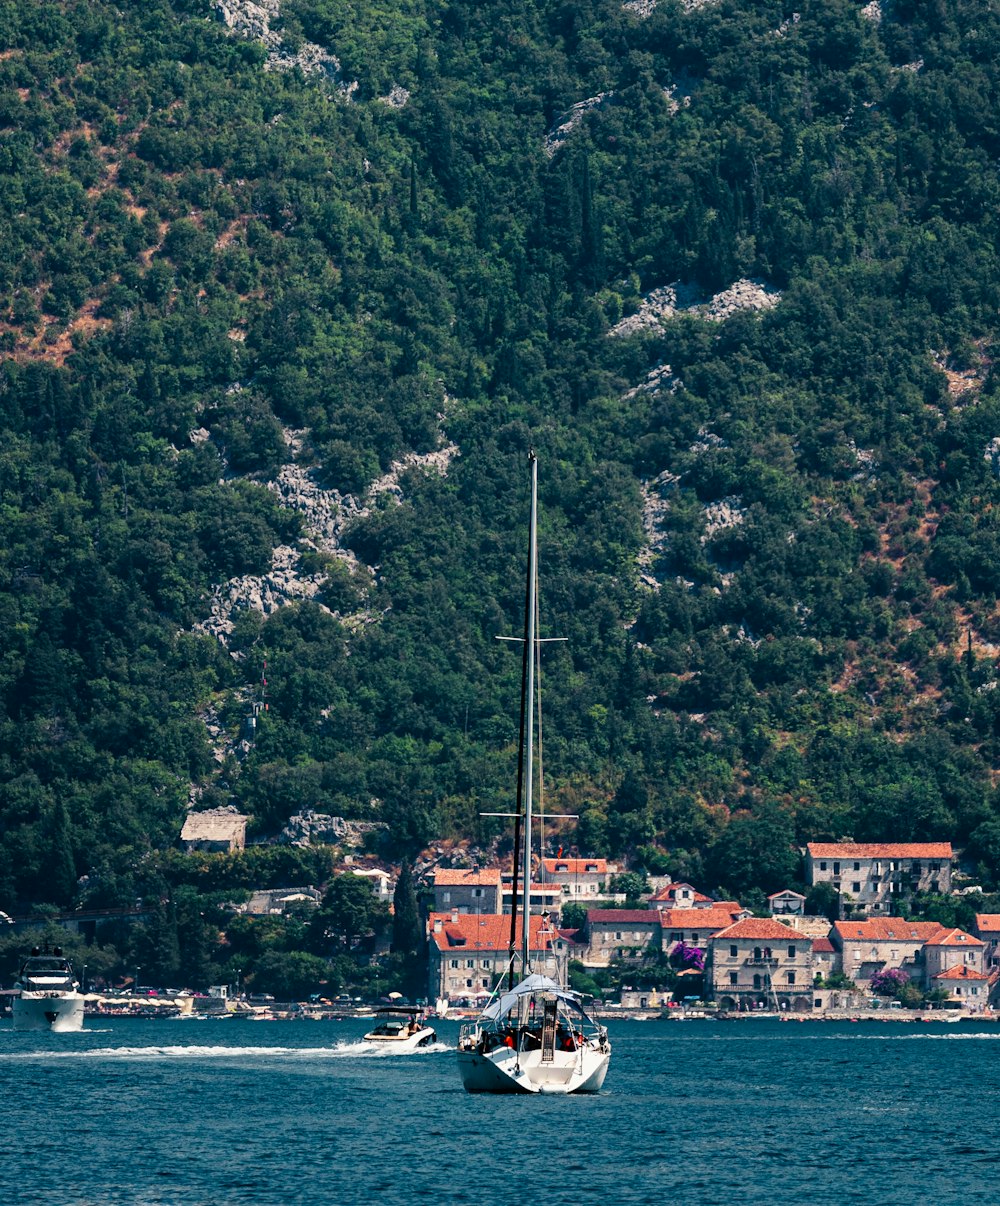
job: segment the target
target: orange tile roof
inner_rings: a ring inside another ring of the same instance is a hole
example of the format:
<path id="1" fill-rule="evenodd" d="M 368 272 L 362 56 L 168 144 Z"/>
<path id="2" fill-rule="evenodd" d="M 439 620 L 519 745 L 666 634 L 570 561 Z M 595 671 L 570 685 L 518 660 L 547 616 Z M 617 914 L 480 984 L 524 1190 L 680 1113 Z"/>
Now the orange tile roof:
<path id="1" fill-rule="evenodd" d="M 836 921 L 833 928 L 840 940 L 889 941 L 917 941 L 925 943 L 936 935 L 944 932 L 944 928 L 939 922 L 928 922 L 910 921 L 899 918 L 873 918 L 863 921 Z"/>
<path id="2" fill-rule="evenodd" d="M 992 935 L 995 934 L 1000 934 L 1000 914 L 976 914 L 975 921 L 975 925 L 977 932 L 981 935 L 985 933 Z"/>
<path id="3" fill-rule="evenodd" d="M 481 869 L 467 868 L 439 868 L 434 871 L 434 887 L 491 885 L 500 886 L 500 870 L 496 868 L 485 868 Z"/>
<path id="4" fill-rule="evenodd" d="M 714 938 L 739 938 L 757 940 L 812 942 L 810 938 L 771 918 L 746 918 L 731 925 L 716 934 Z"/>
<path id="5" fill-rule="evenodd" d="M 498 915 L 460 915 L 455 919 L 452 914 L 430 913 L 428 920 L 429 935 L 440 951 L 507 951 L 510 934 L 510 917 Z M 553 940 L 561 937 L 541 916 L 533 915 L 529 921 L 530 950 L 536 951 L 549 950 Z M 523 931 L 520 916 L 517 922 L 515 945 L 519 947 Z M 435 921 L 441 921 L 441 930 L 435 930 Z"/>
<path id="6" fill-rule="evenodd" d="M 950 860 L 953 856 L 951 842 L 923 843 L 851 843 L 807 843 L 807 849 L 811 857 L 818 858 L 844 859 L 849 858 L 934 858 Z"/>
<path id="7" fill-rule="evenodd" d="M 990 978 L 988 975 L 963 965 L 958 965 L 938 974 L 933 977 L 936 980 L 961 980 L 986 981 Z"/>
<path id="8" fill-rule="evenodd" d="M 817 953 L 835 953 L 835 948 L 829 938 L 815 938 L 812 943 L 812 950 Z"/>
<path id="9" fill-rule="evenodd" d="M 581 874 L 590 873 L 607 874 L 607 860 L 600 858 L 544 858 L 542 863 L 547 873 L 554 874 L 558 872 L 564 874 Z"/>
<path id="10" fill-rule="evenodd" d="M 941 930 L 941 933 L 927 940 L 925 945 L 944 946 L 956 946 L 981 947 L 985 944 L 980 940 L 959 929 Z"/>
<path id="11" fill-rule="evenodd" d="M 712 908 L 686 909 L 677 908 L 660 911 L 661 923 L 665 928 L 718 931 L 732 925 L 741 911 L 738 906 L 732 909 L 720 906 Z"/>

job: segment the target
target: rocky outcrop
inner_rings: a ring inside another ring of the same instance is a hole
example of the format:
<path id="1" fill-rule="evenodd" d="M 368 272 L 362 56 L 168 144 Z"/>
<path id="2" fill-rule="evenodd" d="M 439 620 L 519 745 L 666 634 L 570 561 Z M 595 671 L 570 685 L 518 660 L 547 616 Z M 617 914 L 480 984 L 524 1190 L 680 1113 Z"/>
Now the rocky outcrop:
<path id="1" fill-rule="evenodd" d="M 280 14 L 280 0 L 216 0 L 215 8 L 226 26 L 234 35 L 259 42 L 267 48 L 269 54 L 263 68 L 269 71 L 301 70 L 303 74 L 322 77 L 334 83 L 339 93 L 345 98 L 350 98 L 359 86 L 356 80 L 346 83 L 340 79 L 340 63 L 336 56 L 315 43 L 303 42 L 294 46 L 286 45 L 281 34 L 272 28 L 272 24 Z"/>
<path id="2" fill-rule="evenodd" d="M 547 134 L 544 143 L 545 153 L 550 157 L 554 156 L 565 143 L 571 133 L 582 121 L 587 113 L 598 110 L 613 101 L 613 92 L 605 92 L 576 103 L 558 119 L 556 124 Z"/>
<path id="3" fill-rule="evenodd" d="M 321 485 L 312 469 L 301 462 L 306 436 L 304 432 L 286 428 L 285 435 L 293 460 L 282 467 L 276 480 L 266 483 L 279 497 L 283 505 L 301 513 L 306 534 L 297 546 L 280 545 L 273 551 L 271 568 L 266 575 L 243 575 L 218 584 L 213 591 L 207 616 L 195 629 L 212 634 L 225 643 L 234 626 L 234 616 L 241 610 L 252 609 L 266 616 L 289 603 L 316 598 L 321 592 L 327 575 L 321 570 L 312 573 L 303 568 L 302 553 L 311 550 L 344 561 L 353 571 L 363 568 L 352 551 L 342 546 L 343 533 L 350 524 L 367 515 L 375 500 L 386 494 L 400 504 L 405 496 L 400 480 L 405 471 L 413 468 L 444 475 L 453 456 L 458 454 L 457 446 L 450 445 L 426 454 L 411 453 L 394 463 L 389 472 L 372 483 L 364 499 Z M 364 609 L 352 615 L 340 617 L 349 628 L 377 621 L 378 616 Z"/>
<path id="4" fill-rule="evenodd" d="M 620 320 L 608 333 L 615 337 L 624 337 L 647 332 L 654 332 L 681 313 L 689 313 L 709 321 L 723 321 L 737 312 L 747 310 L 763 311 L 777 305 L 780 300 L 780 293 L 764 283 L 744 278 L 706 300 L 696 287 L 679 282 L 656 288 L 644 296 L 638 311 Z"/>

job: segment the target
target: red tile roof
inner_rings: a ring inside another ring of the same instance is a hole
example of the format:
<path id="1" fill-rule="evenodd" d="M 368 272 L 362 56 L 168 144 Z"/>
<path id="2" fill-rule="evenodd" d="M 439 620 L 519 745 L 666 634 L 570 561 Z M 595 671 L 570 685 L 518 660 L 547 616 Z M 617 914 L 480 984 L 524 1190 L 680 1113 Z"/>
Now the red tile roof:
<path id="1" fill-rule="evenodd" d="M 505 951 L 509 945 L 510 927 L 510 917 L 498 915 L 459 915 L 456 920 L 451 914 L 431 913 L 428 920 L 429 935 L 440 951 Z M 534 951 L 549 950 L 553 940 L 561 937 L 557 931 L 546 925 L 545 918 L 532 914 L 529 927 L 530 949 Z M 515 945 L 519 947 L 523 930 L 519 916 L 517 925 Z M 441 921 L 441 930 L 435 930 L 435 921 Z"/>
<path id="2" fill-rule="evenodd" d="M 807 843 L 807 849 L 811 857 L 825 859 L 874 858 L 898 858 L 945 859 L 949 860 L 954 856 L 950 841 L 935 843 Z"/>
<path id="3" fill-rule="evenodd" d="M 811 943 L 811 939 L 787 926 L 770 918 L 746 918 L 731 925 L 714 935 L 716 939 L 731 938 Z"/>
<path id="4" fill-rule="evenodd" d="M 568 874 L 575 875 L 588 873 L 606 875 L 608 870 L 606 858 L 546 858 L 541 860 L 547 874 Z"/>
<path id="5" fill-rule="evenodd" d="M 603 909 L 592 909 L 587 911 L 587 924 L 595 923 L 616 924 L 660 924 L 659 913 L 653 910 Z"/>
<path id="6" fill-rule="evenodd" d="M 982 947 L 985 943 L 961 930 L 955 929 L 943 930 L 937 935 L 927 940 L 925 945 L 942 946 L 955 946 Z"/>
<path id="7" fill-rule="evenodd" d="M 899 918 L 872 918 L 864 921 L 838 921 L 834 923 L 834 931 L 841 940 L 857 940 L 882 942 L 891 941 L 917 941 L 925 943 L 936 935 L 944 932 L 944 928 L 939 922 L 926 922 L 910 921 Z"/>
<path id="8" fill-rule="evenodd" d="M 500 886 L 500 868 L 485 868 L 481 869 L 467 868 L 437 868 L 434 873 L 434 887 L 463 886 Z"/>
<path id="9" fill-rule="evenodd" d="M 957 965 L 933 976 L 935 980 L 961 980 L 986 981 L 990 978 L 987 974 L 977 971 L 964 965 Z"/>
<path id="10" fill-rule="evenodd" d="M 996 935 L 1000 935 L 1000 914 L 976 914 L 975 923 L 975 927 L 979 935 L 989 934 L 991 936 Z"/>
<path id="11" fill-rule="evenodd" d="M 741 911 L 738 905 L 733 908 L 720 906 L 711 908 L 666 909 L 660 911 L 661 924 L 668 929 L 708 930 L 712 932 L 728 927 L 736 921 Z"/>
<path id="12" fill-rule="evenodd" d="M 836 949 L 828 937 L 814 939 L 812 943 L 812 950 L 816 953 L 834 953 Z"/>

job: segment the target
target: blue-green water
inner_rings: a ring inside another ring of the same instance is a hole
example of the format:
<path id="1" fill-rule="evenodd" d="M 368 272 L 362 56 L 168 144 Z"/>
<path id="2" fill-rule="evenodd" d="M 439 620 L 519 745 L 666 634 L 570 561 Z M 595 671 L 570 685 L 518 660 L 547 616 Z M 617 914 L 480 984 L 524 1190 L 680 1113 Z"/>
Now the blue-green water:
<path id="1" fill-rule="evenodd" d="M 614 1056 L 604 1093 L 590 1098 L 473 1097 L 463 1092 L 455 1064 L 456 1024 L 439 1024 L 440 1047 L 423 1052 L 382 1055 L 360 1046 L 364 1022 L 122 1021 L 94 1022 L 78 1035 L 21 1035 L 0 1024 L 0 1089 L 4 1108 L 0 1144 L 0 1201 L 51 1206 L 264 1206 L 440 1203 L 506 1206 L 529 1201 L 544 1206 L 671 1204 L 954 1203 L 996 1200 L 995 1176 L 1000 1158 L 1000 1025 L 746 1021 L 613 1023 Z"/>

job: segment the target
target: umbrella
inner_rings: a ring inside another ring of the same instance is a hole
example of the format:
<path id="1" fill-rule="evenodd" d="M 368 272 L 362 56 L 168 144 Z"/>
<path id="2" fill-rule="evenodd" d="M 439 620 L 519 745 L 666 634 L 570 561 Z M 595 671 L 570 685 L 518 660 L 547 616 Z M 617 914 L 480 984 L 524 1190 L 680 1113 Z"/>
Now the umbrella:
<path id="1" fill-rule="evenodd" d="M 397 991 L 393 991 L 388 994 L 388 998 L 391 1000 L 397 1000 L 401 999 L 403 994 Z"/>

